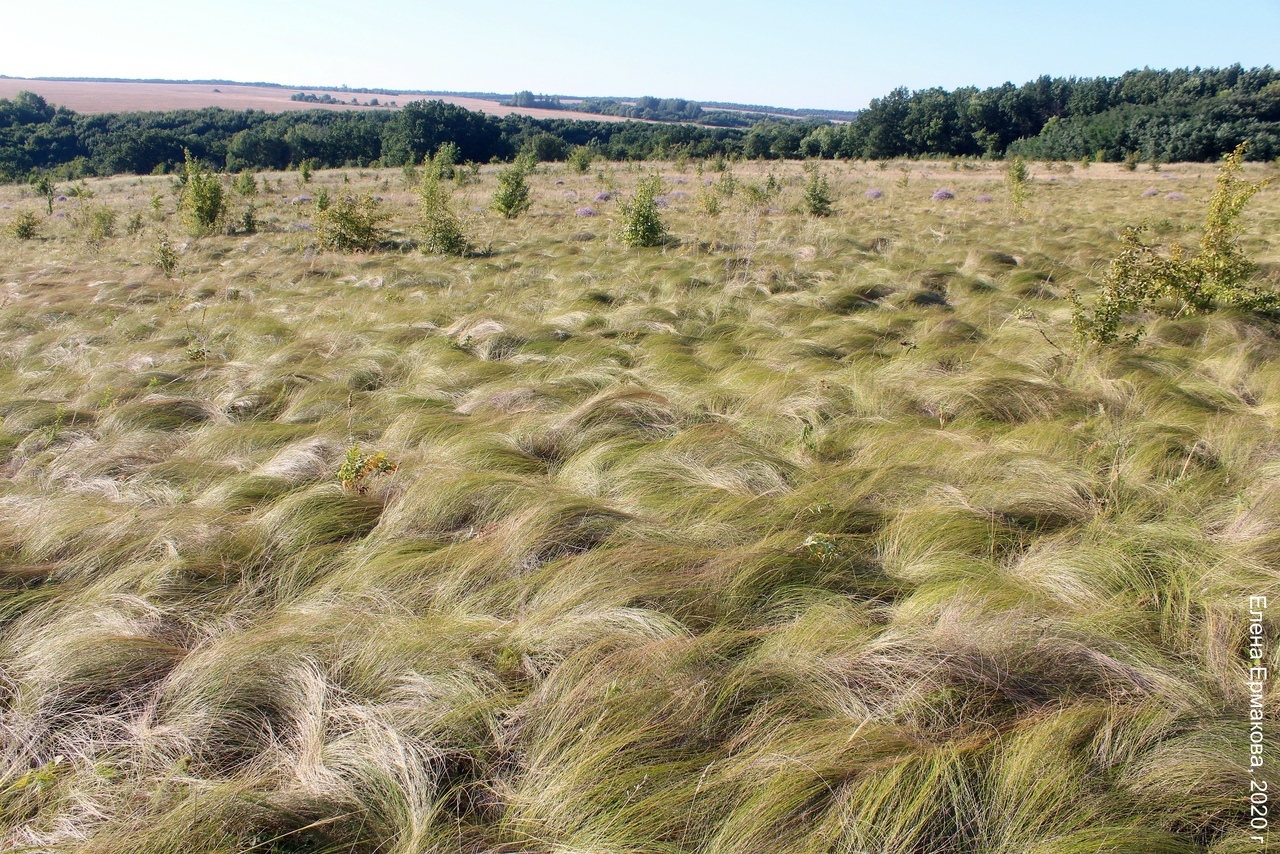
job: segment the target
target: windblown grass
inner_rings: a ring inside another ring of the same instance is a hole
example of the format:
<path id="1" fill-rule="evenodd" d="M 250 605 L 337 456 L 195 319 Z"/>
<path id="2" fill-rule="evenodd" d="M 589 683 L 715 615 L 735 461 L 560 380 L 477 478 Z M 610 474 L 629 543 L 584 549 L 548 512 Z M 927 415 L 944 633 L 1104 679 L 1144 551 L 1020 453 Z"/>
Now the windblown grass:
<path id="1" fill-rule="evenodd" d="M 376 254 L 318 253 L 291 175 L 267 174 L 259 234 L 181 241 L 176 281 L 146 265 L 161 229 L 178 232 L 167 178 L 93 181 L 99 202 L 149 218 L 151 193 L 165 193 L 164 221 L 90 248 L 76 228 L 74 202 L 40 223 L 39 240 L 0 243 L 0 847 L 56 852 L 958 852 L 1235 851 L 1247 845 L 1247 596 L 1280 597 L 1280 330 L 1240 313 L 1157 319 L 1137 347 L 1092 350 L 1072 341 L 1068 287 L 1089 296 L 1126 226 L 1147 216 L 1164 236 L 1195 230 L 1197 206 L 1142 199 L 1143 180 L 1115 167 L 1037 169 L 1031 200 L 1016 219 L 995 165 L 914 164 L 905 188 L 868 163 L 833 167 L 834 216 L 805 216 L 801 166 L 770 164 L 783 189 L 760 205 L 736 194 L 713 219 L 697 213 L 701 175 L 663 164 L 669 243 L 629 250 L 616 237 L 621 211 L 603 195 L 587 220 L 575 208 L 614 181 L 625 199 L 645 171 L 615 164 L 599 177 L 547 166 L 531 178 L 533 210 L 511 222 L 486 210 L 495 174 L 453 194 L 475 255 L 430 257 L 412 247 L 416 197 L 393 172 L 317 173 L 316 187 L 381 195 L 392 240 Z M 1280 192 L 1266 191 L 1245 214 L 1244 246 L 1278 282 Z M 399 465 L 344 489 L 336 471 L 353 444 Z M 1180 163 L 1161 180 L 1194 199 L 1208 198 L 1213 169 Z M 40 206 L 12 186 L 0 198 L 13 214 Z M 1267 618 L 1267 666 L 1279 667 L 1278 620 Z M 767 169 L 735 163 L 738 180 L 763 184 Z"/>

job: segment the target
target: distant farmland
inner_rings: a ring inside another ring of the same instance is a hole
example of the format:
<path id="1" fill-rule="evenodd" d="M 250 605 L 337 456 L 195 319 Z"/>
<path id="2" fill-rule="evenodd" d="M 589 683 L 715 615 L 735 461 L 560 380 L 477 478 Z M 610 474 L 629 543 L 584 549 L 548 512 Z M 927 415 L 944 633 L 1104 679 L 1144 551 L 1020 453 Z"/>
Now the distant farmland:
<path id="1" fill-rule="evenodd" d="M 502 116 L 514 113 L 539 118 L 566 118 L 566 112 L 546 109 L 507 107 L 495 101 L 478 98 L 411 94 L 395 95 L 358 93 L 337 89 L 307 89 L 229 84 L 83 81 L 0 78 L 0 98 L 11 98 L 22 90 L 35 92 L 50 102 L 86 114 L 141 111 L 162 111 L 219 107 L 235 110 L 256 109 L 268 112 L 315 109 L 366 111 L 383 107 L 292 101 L 290 97 L 300 91 L 347 100 L 357 96 L 363 104 L 374 97 L 383 103 L 393 100 L 400 106 L 415 100 L 437 99 L 496 116 Z M 571 113 L 572 118 L 612 121 L 626 121 L 622 117 L 584 113 Z"/>

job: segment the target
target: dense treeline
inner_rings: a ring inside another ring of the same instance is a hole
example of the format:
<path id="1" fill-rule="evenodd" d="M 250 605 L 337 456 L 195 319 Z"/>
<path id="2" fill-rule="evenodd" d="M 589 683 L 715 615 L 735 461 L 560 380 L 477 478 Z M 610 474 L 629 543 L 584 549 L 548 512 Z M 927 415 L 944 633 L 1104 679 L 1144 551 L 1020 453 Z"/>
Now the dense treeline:
<path id="1" fill-rule="evenodd" d="M 184 148 L 205 162 L 227 169 L 284 169 L 310 160 L 315 167 L 396 165 L 419 160 L 447 141 L 457 144 L 461 158 L 477 162 L 509 159 L 531 144 L 543 158 L 560 159 L 574 146 L 588 145 L 610 160 L 741 155 L 753 159 L 967 156 L 1118 160 L 1135 156 L 1152 161 L 1213 160 L 1248 139 L 1253 159 L 1280 157 L 1280 74 L 1269 67 L 1246 70 L 1237 65 L 1222 69 L 1140 70 L 1114 78 L 1041 78 L 1019 87 L 897 90 L 875 101 L 853 121 L 839 126 L 820 119 L 760 121 L 745 130 L 691 125 L 489 116 L 440 101 L 416 101 L 399 111 L 266 113 L 212 108 L 166 112 L 84 115 L 53 106 L 29 92 L 0 102 L 0 180 L 19 180 L 45 169 L 69 177 L 170 170 L 182 164 Z M 645 99 L 644 107 L 672 115 L 702 109 L 691 102 Z"/>
<path id="2" fill-rule="evenodd" d="M 875 101 L 848 126 L 821 128 L 806 140 L 801 152 L 807 155 L 876 158 L 929 155 L 964 156 L 1002 156 L 1015 153 L 1034 158 L 1122 160 L 1132 152 L 1149 161 L 1215 160 L 1246 139 L 1252 143 L 1250 157 L 1265 160 L 1280 156 L 1280 74 L 1269 67 L 1247 70 L 1236 65 L 1223 69 L 1138 70 L 1113 78 L 1040 78 L 1017 88 L 1011 84 L 991 88 L 927 89 L 911 93 L 901 88 Z"/>
<path id="3" fill-rule="evenodd" d="M 361 112 L 303 111 L 274 114 L 254 110 L 236 111 L 214 108 L 160 112 L 84 115 L 50 105 L 38 96 L 24 91 L 12 101 L 0 100 L 0 179 L 20 180 L 45 169 L 67 177 L 126 173 L 145 174 L 176 169 L 183 163 L 185 149 L 202 161 L 232 170 L 288 168 L 309 160 L 316 167 L 397 165 L 420 160 L 446 142 L 455 142 L 463 159 L 478 162 L 510 159 L 535 137 L 555 136 L 562 156 L 573 145 L 590 145 L 608 159 L 622 160 L 672 156 L 681 152 L 700 157 L 735 153 L 741 149 L 741 131 L 690 126 L 569 120 L 541 120 L 512 115 L 500 119 L 440 101 L 415 102 L 398 111 Z"/>

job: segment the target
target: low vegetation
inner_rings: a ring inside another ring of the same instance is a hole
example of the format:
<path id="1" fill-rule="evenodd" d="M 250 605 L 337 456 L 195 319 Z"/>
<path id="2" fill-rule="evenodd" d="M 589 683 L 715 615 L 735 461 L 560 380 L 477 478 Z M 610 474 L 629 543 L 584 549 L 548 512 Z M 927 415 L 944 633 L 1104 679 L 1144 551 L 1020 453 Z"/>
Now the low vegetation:
<path id="1" fill-rule="evenodd" d="M 1208 165 L 1164 164 L 1158 172 L 1026 162 L 1030 193 L 1015 217 L 1004 165 L 977 161 L 822 164 L 830 215 L 812 215 L 815 174 L 796 162 L 546 164 L 525 175 L 528 208 L 511 220 L 489 207 L 505 166 L 483 166 L 448 192 L 428 165 L 316 170 L 304 196 L 295 172 L 258 173 L 255 233 L 185 232 L 186 192 L 169 176 L 94 179 L 51 207 L 27 186 L 0 186 L 0 850 L 89 854 L 516 852 L 895 852 L 1224 852 L 1250 850 L 1250 780 L 1278 784 L 1271 764 L 1249 768 L 1249 666 L 1280 667 L 1280 466 L 1280 326 L 1267 314 L 1217 298 L 1212 308 L 1134 305 L 1120 324 L 1147 334 L 1103 345 L 1076 337 L 1071 320 L 1126 279 L 1110 263 L 1132 252 L 1123 227 L 1146 222 L 1153 242 L 1216 250 L 1258 295 L 1280 288 L 1280 191 L 1259 185 L 1273 167 L 1232 159 L 1223 173 Z M 458 213 L 486 252 L 424 252 L 425 196 Z M 97 205 L 143 225 L 86 243 L 81 205 Z M 1268 596 L 1262 659 L 1249 659 L 1250 596 Z M 14 240 L 9 223 L 29 214 L 39 222 L 36 239 Z M 630 249 L 627 234 L 660 232 L 662 249 Z M 1269 716 L 1280 700 L 1273 678 L 1262 697 Z"/>

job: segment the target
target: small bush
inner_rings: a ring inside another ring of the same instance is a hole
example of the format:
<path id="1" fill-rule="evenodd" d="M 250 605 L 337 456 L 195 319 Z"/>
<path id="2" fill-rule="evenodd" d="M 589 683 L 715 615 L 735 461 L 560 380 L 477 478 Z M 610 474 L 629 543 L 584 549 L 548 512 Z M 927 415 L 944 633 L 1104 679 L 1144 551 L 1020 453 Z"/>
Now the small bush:
<path id="1" fill-rule="evenodd" d="M 257 182 L 253 174 L 247 171 L 242 171 L 238 176 L 232 187 L 239 195 L 248 197 L 256 195 L 258 191 L 258 187 Z"/>
<path id="2" fill-rule="evenodd" d="M 1174 242 L 1166 256 L 1141 239 L 1146 227 L 1124 229 L 1122 252 L 1112 260 L 1092 312 L 1086 311 L 1077 295 L 1073 292 L 1073 327 L 1080 336 L 1103 344 L 1136 340 L 1142 329 L 1120 333 L 1126 314 L 1155 308 L 1163 301 L 1170 301 L 1178 313 L 1199 313 L 1223 306 L 1280 315 L 1280 293 L 1254 288 L 1247 283 L 1254 269 L 1238 244 L 1240 228 L 1235 222 L 1248 200 L 1271 181 L 1245 182 L 1238 176 L 1248 143 L 1243 143 L 1223 161 L 1208 208 L 1199 254 L 1189 259 L 1183 247 Z"/>
<path id="3" fill-rule="evenodd" d="M 115 210 L 104 205 L 87 207 L 84 214 L 84 223 L 86 239 L 89 244 L 96 248 L 105 240 L 115 236 L 115 230 L 117 215 Z"/>
<path id="4" fill-rule="evenodd" d="M 568 163 L 574 170 L 580 174 L 584 174 L 588 172 L 595 158 L 595 152 L 590 146 L 580 145 L 571 149 L 568 155 Z"/>
<path id="5" fill-rule="evenodd" d="M 698 195 L 697 202 L 699 210 L 706 215 L 714 217 L 719 215 L 723 211 L 719 194 L 713 188 L 708 186 L 703 188 Z"/>
<path id="6" fill-rule="evenodd" d="M 1021 157 L 1014 157 L 1008 164 L 1005 175 L 1015 216 L 1021 217 L 1025 211 L 1026 203 L 1030 197 L 1030 174 L 1025 162 Z"/>
<path id="7" fill-rule="evenodd" d="M 21 212 L 11 223 L 9 229 L 11 235 L 18 240 L 29 240 L 37 237 L 39 221 L 37 217 L 30 212 Z"/>
<path id="8" fill-rule="evenodd" d="M 226 205 L 221 184 L 216 176 L 202 168 L 187 151 L 181 181 L 181 195 L 179 206 L 183 222 L 195 236 L 205 235 L 217 229 L 226 213 Z"/>
<path id="9" fill-rule="evenodd" d="M 363 494 L 369 489 L 365 481 L 370 475 L 394 472 L 398 469 L 398 465 L 390 461 L 382 451 L 369 456 L 362 453 L 358 445 L 352 445 L 346 452 L 342 462 L 336 474 L 336 478 L 344 490 Z"/>
<path id="10" fill-rule="evenodd" d="M 530 164 L 522 159 L 500 171 L 498 177 L 499 187 L 492 200 L 492 208 L 507 219 L 514 219 L 531 207 L 530 192 L 527 180 Z"/>
<path id="11" fill-rule="evenodd" d="M 153 258 L 153 264 L 167 279 L 172 279 L 177 268 L 179 257 L 167 234 L 161 234 Z"/>
<path id="12" fill-rule="evenodd" d="M 419 189 L 420 201 L 420 215 L 421 247 L 424 251 L 437 254 L 461 256 L 468 251 L 469 245 L 458 218 L 449 205 L 449 194 L 438 173 L 428 168 L 423 174 Z"/>
<path id="13" fill-rule="evenodd" d="M 804 193 L 804 208 L 810 215 L 818 217 L 829 217 L 833 212 L 832 204 L 833 200 L 828 179 L 815 168 L 812 171 Z"/>
<path id="14" fill-rule="evenodd" d="M 326 210 L 316 210 L 313 218 L 314 226 L 320 246 L 329 250 L 343 252 L 366 251 L 373 249 L 384 239 L 385 233 L 379 224 L 389 218 L 380 209 L 378 201 L 369 193 L 354 197 L 344 197 L 331 204 Z"/>
<path id="15" fill-rule="evenodd" d="M 667 233 L 659 215 L 656 200 L 662 190 L 661 177 L 655 174 L 641 180 L 632 199 L 628 202 L 621 203 L 623 222 L 620 237 L 624 244 L 633 248 L 658 246 L 665 242 Z"/>

